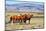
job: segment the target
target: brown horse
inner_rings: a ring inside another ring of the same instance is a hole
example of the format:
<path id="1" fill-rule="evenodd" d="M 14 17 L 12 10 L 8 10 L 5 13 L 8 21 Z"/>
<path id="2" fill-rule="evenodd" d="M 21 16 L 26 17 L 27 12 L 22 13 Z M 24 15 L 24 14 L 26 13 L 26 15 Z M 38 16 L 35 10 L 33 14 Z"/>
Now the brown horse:
<path id="1" fill-rule="evenodd" d="M 25 24 L 28 19 L 29 23 L 30 25 L 30 19 L 32 18 L 33 14 L 29 15 L 31 14 L 26 15 L 28 14 L 23 14 L 25 15 L 21 15 L 21 19 L 20 19 L 22 23 L 22 20 Z"/>
<path id="2" fill-rule="evenodd" d="M 25 24 L 28 19 L 29 23 L 30 25 L 30 19 L 32 18 L 33 14 L 30 15 L 29 13 L 27 16 L 26 14 L 25 22 Z"/>
<path id="3" fill-rule="evenodd" d="M 29 15 L 31 14 L 26 15 L 28 14 L 23 14 L 25 15 L 16 16 L 18 15 L 14 16 L 11 16 L 10 19 L 9 24 L 12 20 L 14 24 L 16 21 L 23 23 L 22 22 L 22 20 L 25 24 L 28 19 L 30 24 L 30 19 L 32 18 L 33 14 Z"/>
<path id="4" fill-rule="evenodd" d="M 22 24 L 22 22 L 26 23 L 24 22 L 25 20 L 25 15 L 21 15 L 21 19 L 20 19 Z"/>
<path id="5" fill-rule="evenodd" d="M 19 20 L 20 20 L 20 16 L 16 16 L 18 15 L 14 16 L 11 16 L 10 19 L 9 23 L 11 23 L 12 20 L 13 22 L 14 23 Z"/>

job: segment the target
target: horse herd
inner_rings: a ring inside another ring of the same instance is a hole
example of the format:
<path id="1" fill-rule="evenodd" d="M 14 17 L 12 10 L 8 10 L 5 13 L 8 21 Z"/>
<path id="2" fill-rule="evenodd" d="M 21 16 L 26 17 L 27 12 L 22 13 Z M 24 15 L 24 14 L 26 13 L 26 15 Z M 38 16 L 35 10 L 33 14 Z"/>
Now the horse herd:
<path id="1" fill-rule="evenodd" d="M 9 23 L 11 23 L 13 20 L 13 24 L 14 23 L 17 21 L 21 23 L 24 22 L 25 24 L 28 19 L 30 25 L 30 19 L 32 18 L 33 14 L 29 15 L 31 14 L 23 14 L 25 15 L 20 14 L 20 16 L 16 15 L 15 16 L 11 16 L 10 19 Z"/>

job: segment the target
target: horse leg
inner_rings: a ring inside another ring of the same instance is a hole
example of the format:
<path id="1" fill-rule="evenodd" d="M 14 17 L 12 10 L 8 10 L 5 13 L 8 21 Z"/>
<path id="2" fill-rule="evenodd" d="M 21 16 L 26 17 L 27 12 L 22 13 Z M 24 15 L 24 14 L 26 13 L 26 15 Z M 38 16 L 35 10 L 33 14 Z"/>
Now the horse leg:
<path id="1" fill-rule="evenodd" d="M 13 23 L 15 23 L 15 20 L 13 20 Z"/>
<path id="2" fill-rule="evenodd" d="M 24 23 L 26 23 L 26 20 L 24 20 Z"/>
<path id="3" fill-rule="evenodd" d="M 15 19 L 14 18 L 13 23 L 16 23 L 17 19 Z"/>
<path id="4" fill-rule="evenodd" d="M 22 19 L 20 22 L 22 23 Z"/>
<path id="5" fill-rule="evenodd" d="M 29 20 L 29 25 L 30 23 L 30 18 Z"/>
<path id="6" fill-rule="evenodd" d="M 12 21 L 12 19 L 9 19 L 11 20 L 7 23 L 11 23 Z"/>
<path id="7" fill-rule="evenodd" d="M 18 24 L 20 21 L 20 19 L 15 20 L 17 21 Z"/>

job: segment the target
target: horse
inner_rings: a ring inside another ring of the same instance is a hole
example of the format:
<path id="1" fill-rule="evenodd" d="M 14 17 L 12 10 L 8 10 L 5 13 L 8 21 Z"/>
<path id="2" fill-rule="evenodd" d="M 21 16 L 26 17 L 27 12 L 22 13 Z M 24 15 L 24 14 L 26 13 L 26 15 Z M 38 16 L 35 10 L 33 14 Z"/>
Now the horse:
<path id="1" fill-rule="evenodd" d="M 22 20 L 25 24 L 28 19 L 30 24 L 30 19 L 32 18 L 33 14 L 30 15 L 29 13 L 28 15 L 26 14 L 22 15 L 21 13 L 20 16 L 16 15 L 15 16 L 11 16 L 10 19 L 9 23 L 11 23 L 12 20 L 14 24 L 16 21 L 23 23 L 22 22 Z"/>
<path id="2" fill-rule="evenodd" d="M 25 21 L 26 19 L 25 23 L 28 19 L 30 25 L 30 20 L 33 16 L 33 14 L 30 15 L 29 13 L 28 15 L 26 15 Z"/>
<path id="3" fill-rule="evenodd" d="M 25 20 L 25 15 L 21 15 L 21 19 L 20 19 L 22 24 L 22 22 L 26 23 L 24 22 Z"/>
<path id="4" fill-rule="evenodd" d="M 30 19 L 32 18 L 33 14 L 29 15 L 31 14 L 26 15 L 28 14 L 23 14 L 25 15 L 21 15 L 21 19 L 20 19 L 22 23 L 22 20 L 25 24 L 28 19 L 29 23 L 30 25 Z"/>

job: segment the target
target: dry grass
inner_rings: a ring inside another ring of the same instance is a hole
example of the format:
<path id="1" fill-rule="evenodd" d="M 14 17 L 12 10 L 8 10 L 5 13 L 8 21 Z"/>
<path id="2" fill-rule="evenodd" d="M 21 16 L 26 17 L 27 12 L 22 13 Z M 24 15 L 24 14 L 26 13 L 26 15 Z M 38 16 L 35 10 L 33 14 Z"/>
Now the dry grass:
<path id="1" fill-rule="evenodd" d="M 39 28 L 43 28 L 44 24 L 43 26 L 44 22 L 43 24 L 44 20 L 44 18 L 32 18 L 29 25 L 28 22 L 26 26 L 26 24 L 24 25 L 14 23 L 16 24 L 9 23 L 11 24 L 7 23 L 9 24 L 6 24 L 6 30 L 10 30 L 19 29 L 28 29 Z M 6 13 L 6 22 L 10 21 L 9 20 L 9 17 L 14 15 L 18 15 L 22 13 Z M 42 15 L 44 14 L 40 15 L 36 13 L 32 13 L 35 17 L 36 16 L 44 16 Z M 24 14 L 23 12 L 22 14 Z M 31 13 L 30 13 L 30 14 L 31 14 Z"/>

